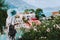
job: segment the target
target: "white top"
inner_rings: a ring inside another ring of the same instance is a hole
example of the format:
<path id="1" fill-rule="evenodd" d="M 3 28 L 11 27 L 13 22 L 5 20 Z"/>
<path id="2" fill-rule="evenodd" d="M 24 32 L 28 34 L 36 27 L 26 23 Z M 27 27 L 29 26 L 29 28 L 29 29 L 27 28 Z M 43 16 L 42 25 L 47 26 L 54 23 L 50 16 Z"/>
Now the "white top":
<path id="1" fill-rule="evenodd" d="M 6 22 L 6 26 L 9 26 L 10 24 L 14 25 L 15 18 L 14 17 L 14 16 L 10 17 L 7 17 Z"/>

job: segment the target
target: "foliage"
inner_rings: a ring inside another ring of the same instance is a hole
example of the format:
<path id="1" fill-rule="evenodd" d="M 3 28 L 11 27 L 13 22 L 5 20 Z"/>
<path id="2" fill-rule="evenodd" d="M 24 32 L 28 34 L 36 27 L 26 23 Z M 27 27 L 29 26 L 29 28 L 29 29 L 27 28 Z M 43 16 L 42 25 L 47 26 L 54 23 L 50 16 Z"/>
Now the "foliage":
<path id="1" fill-rule="evenodd" d="M 33 9 L 26 9 L 25 11 L 26 13 L 31 12 L 35 12 L 35 10 Z"/>
<path id="2" fill-rule="evenodd" d="M 36 18 L 39 19 L 40 18 L 39 14 L 40 16 L 42 12 L 43 14 L 43 10 L 39 8 L 37 10 L 36 8 L 35 15 L 36 13 Z"/>
<path id="3" fill-rule="evenodd" d="M 60 24 L 60 16 L 56 16 L 54 19 L 56 24 Z"/>
<path id="4" fill-rule="evenodd" d="M 47 17 L 43 14 L 41 14 L 42 17 Z"/>
<path id="5" fill-rule="evenodd" d="M 22 35 L 22 40 L 60 40 L 59 36 L 60 38 L 60 16 L 58 16 L 53 19 L 55 20 L 46 20 L 42 21 L 42 24 L 38 26 L 35 27 L 36 30 L 32 29 L 28 32 L 25 32 L 23 36 Z M 58 20 L 58 21 L 57 22 L 57 20 Z"/>
<path id="6" fill-rule="evenodd" d="M 29 21 L 24 17 L 22 18 L 25 23 L 27 23 Z"/>
<path id="7" fill-rule="evenodd" d="M 31 9 L 28 11 L 35 12 L 35 10 L 33 9 Z"/>
<path id="8" fill-rule="evenodd" d="M 42 15 L 43 11 L 41 8 L 37 8 L 36 10 L 32 9 L 26 9 L 25 12 L 26 13 L 32 12 L 30 13 L 34 12 L 37 19 L 39 19 L 41 17 L 46 17 L 43 13 Z"/>
<path id="9" fill-rule="evenodd" d="M 5 0 L 0 0 L 0 30 L 1 34 L 3 31 L 2 26 L 5 26 L 6 22 L 7 14 L 7 6 L 8 5 L 4 4 Z"/>
<path id="10" fill-rule="evenodd" d="M 30 10 L 28 9 L 27 9 L 23 12 L 28 12 Z"/>

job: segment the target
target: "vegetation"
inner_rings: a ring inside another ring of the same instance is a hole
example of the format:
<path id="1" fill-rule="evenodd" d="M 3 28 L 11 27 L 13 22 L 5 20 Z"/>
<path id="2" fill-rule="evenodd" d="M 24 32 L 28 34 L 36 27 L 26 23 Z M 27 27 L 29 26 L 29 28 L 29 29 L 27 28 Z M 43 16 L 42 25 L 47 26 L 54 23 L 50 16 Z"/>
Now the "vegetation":
<path id="1" fill-rule="evenodd" d="M 28 32 L 25 32 L 23 36 L 22 35 L 22 40 L 60 40 L 59 36 L 60 38 L 60 16 L 56 16 L 53 20 L 45 20 L 41 22 L 43 23 L 39 26 L 36 26 L 34 31 L 34 29 L 32 29 Z"/>
<path id="2" fill-rule="evenodd" d="M 2 35 L 3 31 L 3 28 L 2 30 L 3 26 L 5 26 L 6 22 L 7 14 L 7 6 L 8 5 L 4 4 L 5 0 L 0 0 L 0 31 Z"/>
<path id="3" fill-rule="evenodd" d="M 25 13 L 32 12 L 33 12 L 37 15 L 35 15 L 38 20 L 40 17 L 46 17 L 43 13 L 42 15 L 43 11 L 41 8 L 37 8 L 36 10 L 32 9 L 27 9 L 26 8 Z"/>
<path id="4" fill-rule="evenodd" d="M 36 8 L 35 15 L 36 13 L 36 18 L 38 18 L 39 19 L 41 15 L 42 12 L 43 14 L 43 10 L 39 8 L 37 10 Z"/>
<path id="5" fill-rule="evenodd" d="M 23 12 L 27 13 L 31 12 L 31 13 L 36 11 L 33 9 L 27 9 Z"/>

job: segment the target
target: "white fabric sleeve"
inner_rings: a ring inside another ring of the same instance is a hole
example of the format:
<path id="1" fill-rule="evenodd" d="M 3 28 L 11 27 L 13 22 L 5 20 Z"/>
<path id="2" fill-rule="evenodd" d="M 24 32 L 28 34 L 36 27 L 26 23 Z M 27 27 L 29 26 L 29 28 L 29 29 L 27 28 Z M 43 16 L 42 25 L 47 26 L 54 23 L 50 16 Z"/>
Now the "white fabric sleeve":
<path id="1" fill-rule="evenodd" d="M 8 18 L 7 16 L 6 23 L 6 27 L 8 27 L 11 21 L 9 16 Z"/>
<path id="2" fill-rule="evenodd" d="M 13 17 L 11 21 L 12 21 L 12 25 L 16 24 L 15 23 L 15 18 Z"/>

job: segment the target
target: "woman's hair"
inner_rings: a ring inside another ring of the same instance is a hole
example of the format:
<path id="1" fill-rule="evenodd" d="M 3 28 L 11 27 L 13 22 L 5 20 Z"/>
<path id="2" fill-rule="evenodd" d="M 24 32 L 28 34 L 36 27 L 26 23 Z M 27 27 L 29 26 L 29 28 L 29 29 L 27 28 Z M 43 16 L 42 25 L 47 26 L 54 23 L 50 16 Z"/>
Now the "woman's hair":
<path id="1" fill-rule="evenodd" d="M 12 16 L 16 14 L 16 11 L 14 10 L 11 12 Z"/>
<path id="2" fill-rule="evenodd" d="M 10 25 L 9 27 L 9 31 L 12 30 L 14 30 L 14 25 Z"/>

